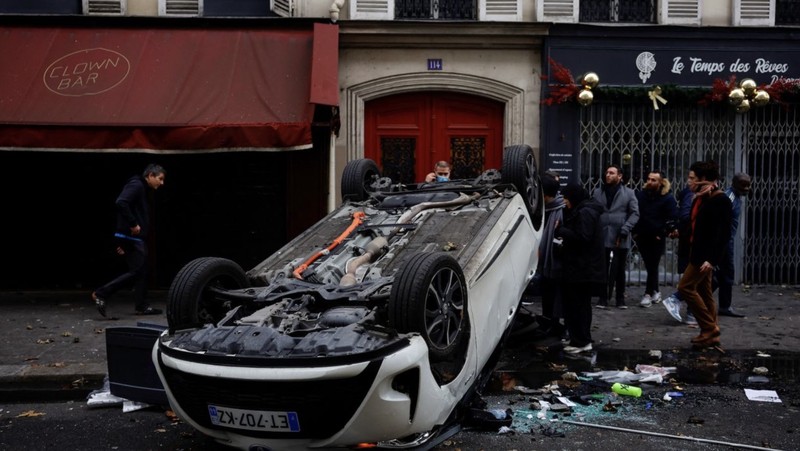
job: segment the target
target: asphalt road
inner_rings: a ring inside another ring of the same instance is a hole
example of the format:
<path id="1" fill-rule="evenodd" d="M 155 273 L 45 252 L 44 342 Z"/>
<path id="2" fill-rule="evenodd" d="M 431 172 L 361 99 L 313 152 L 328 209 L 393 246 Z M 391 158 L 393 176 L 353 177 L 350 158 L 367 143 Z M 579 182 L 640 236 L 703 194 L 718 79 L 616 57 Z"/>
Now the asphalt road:
<path id="1" fill-rule="evenodd" d="M 216 445 L 187 425 L 171 417 L 162 408 L 154 407 L 123 414 L 122 406 L 91 408 L 84 401 L 69 401 L 54 403 L 29 403 L 0 405 L 0 450 L 51 450 L 74 451 L 101 450 L 133 451 L 158 450 L 207 450 L 230 449 Z"/>
<path id="2" fill-rule="evenodd" d="M 568 450 L 659 450 L 800 449 L 800 386 L 797 382 L 800 354 L 769 355 L 772 371 L 759 382 L 753 381 L 752 366 L 765 359 L 745 353 L 698 352 L 676 349 L 659 359 L 663 366 L 675 366 L 676 372 L 668 375 L 662 384 L 642 384 L 642 397 L 618 396 L 609 389 L 609 383 L 596 378 L 569 381 L 562 376 L 571 372 L 579 375 L 599 367 L 624 369 L 628 366 L 618 360 L 647 362 L 645 354 L 603 352 L 574 357 L 566 356 L 554 349 L 540 346 L 532 348 L 523 341 L 517 341 L 507 348 L 485 392 L 486 410 L 510 410 L 513 421 L 507 433 L 467 427 L 433 449 L 437 451 Z M 11 403 L 0 406 L 0 449 L 61 450 L 229 450 L 208 439 L 158 405 L 124 414 L 121 406 L 89 407 L 84 400 L 47 403 Z M 578 401 L 583 394 L 586 405 L 578 403 L 567 411 L 547 411 L 539 418 L 540 406 L 533 404 L 543 399 L 558 404 L 552 392 L 536 393 L 543 388 L 554 384 L 562 396 Z M 745 394 L 745 388 L 775 391 L 781 402 L 750 401 Z M 682 393 L 665 402 L 663 395 L 670 392 Z M 588 400 L 591 393 L 600 399 Z"/>
<path id="3" fill-rule="evenodd" d="M 509 434 L 466 429 L 437 446 L 436 451 L 475 450 L 688 450 L 767 449 L 800 450 L 800 383 L 800 335 L 796 326 L 800 309 L 800 292 L 797 288 L 769 287 L 737 291 L 736 305 L 749 316 L 743 319 L 723 318 L 725 353 L 691 351 L 686 345 L 697 330 L 673 321 L 662 308 L 596 311 L 594 331 L 596 351 L 571 358 L 560 352 L 560 341 L 521 334 L 511 337 L 486 394 L 487 409 L 511 409 L 514 418 Z M 88 408 L 83 400 L 43 404 L 10 402 L 12 388 L 6 383 L 5 402 L 0 405 L 0 450 L 32 449 L 87 450 L 211 450 L 227 449 L 211 442 L 183 422 L 173 420 L 159 407 L 123 414 L 121 407 Z M 103 327 L 113 322 L 98 321 L 91 307 L 82 297 L 74 302 L 60 295 L 19 295 L 20 302 L 5 302 L 0 354 L 5 380 L 21 383 L 33 377 L 72 381 L 75 376 L 106 373 Z M 563 381 L 563 373 L 600 370 L 633 370 L 637 363 L 677 367 L 663 385 L 646 385 L 642 398 L 614 397 L 608 386 L 591 380 Z M 532 405 L 538 398 L 553 398 L 531 392 L 555 380 L 564 396 L 594 393 L 603 399 L 591 405 L 574 407 L 571 412 L 547 413 L 542 420 Z M 755 402 L 744 397 L 745 388 L 776 390 L 781 403 Z M 767 382 L 747 382 L 756 367 L 767 367 Z M 666 391 L 681 391 L 684 396 L 663 402 Z M 114 323 L 133 325 L 141 317 L 127 316 Z M 674 437 L 693 437 L 709 441 L 701 443 Z M 586 424 L 617 427 L 625 430 L 597 428 Z M 610 400 L 616 412 L 602 410 Z M 649 355 L 655 349 L 663 354 L 659 359 Z"/>

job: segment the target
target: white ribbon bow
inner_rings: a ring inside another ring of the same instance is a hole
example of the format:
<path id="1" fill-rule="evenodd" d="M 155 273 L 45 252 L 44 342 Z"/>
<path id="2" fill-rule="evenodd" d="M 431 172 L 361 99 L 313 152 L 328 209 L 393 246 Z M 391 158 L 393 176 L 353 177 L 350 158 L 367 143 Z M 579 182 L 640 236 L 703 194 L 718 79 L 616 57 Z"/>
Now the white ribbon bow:
<path id="1" fill-rule="evenodd" d="M 648 92 L 648 95 L 652 102 L 655 110 L 659 110 L 658 102 L 661 102 L 662 104 L 666 104 L 667 100 L 660 96 L 662 91 L 660 87 L 656 86 L 653 90 Z"/>

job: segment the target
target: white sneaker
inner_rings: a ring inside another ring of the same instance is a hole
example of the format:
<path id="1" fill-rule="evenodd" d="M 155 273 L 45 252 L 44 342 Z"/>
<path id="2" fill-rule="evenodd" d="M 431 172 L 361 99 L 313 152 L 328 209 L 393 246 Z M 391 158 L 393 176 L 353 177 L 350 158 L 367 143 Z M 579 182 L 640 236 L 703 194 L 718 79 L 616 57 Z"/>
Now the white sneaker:
<path id="1" fill-rule="evenodd" d="M 641 300 L 640 305 L 642 307 L 650 307 L 652 303 L 651 297 L 649 294 L 645 294 Z"/>
<path id="2" fill-rule="evenodd" d="M 687 312 L 686 317 L 685 323 L 688 325 L 698 325 L 698 324 L 694 316 L 689 312 Z"/>
<path id="3" fill-rule="evenodd" d="M 591 351 L 592 347 L 591 343 L 588 344 L 582 347 L 569 346 L 565 346 L 563 349 L 565 353 L 572 354 L 577 354 L 583 352 Z"/>
<path id="4" fill-rule="evenodd" d="M 669 296 L 663 300 L 663 304 L 666 309 L 671 316 L 678 322 L 683 322 L 680 314 L 681 303 L 678 299 L 673 296 Z"/>
<path id="5" fill-rule="evenodd" d="M 652 303 L 657 304 L 661 302 L 662 302 L 662 300 L 660 292 L 655 292 L 651 297 L 651 299 Z"/>

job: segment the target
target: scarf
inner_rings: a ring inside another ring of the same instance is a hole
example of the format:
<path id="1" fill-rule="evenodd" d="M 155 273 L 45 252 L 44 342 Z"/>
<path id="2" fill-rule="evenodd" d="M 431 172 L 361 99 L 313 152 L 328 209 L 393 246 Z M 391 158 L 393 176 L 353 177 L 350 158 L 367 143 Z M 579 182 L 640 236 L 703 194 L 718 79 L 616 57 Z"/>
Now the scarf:
<path id="1" fill-rule="evenodd" d="M 693 240 L 696 218 L 697 214 L 704 199 L 717 189 L 717 182 L 701 181 L 695 183 L 696 190 L 691 211 L 691 225 L 690 244 Z"/>
<path id="2" fill-rule="evenodd" d="M 565 205 L 563 198 L 560 193 L 556 197 L 545 205 L 545 214 L 546 220 L 539 248 L 540 270 L 543 276 L 549 278 L 556 278 L 561 276 L 561 272 L 560 263 L 556 262 L 553 246 L 553 240 L 555 237 L 556 224 L 563 223 L 563 212 Z"/>

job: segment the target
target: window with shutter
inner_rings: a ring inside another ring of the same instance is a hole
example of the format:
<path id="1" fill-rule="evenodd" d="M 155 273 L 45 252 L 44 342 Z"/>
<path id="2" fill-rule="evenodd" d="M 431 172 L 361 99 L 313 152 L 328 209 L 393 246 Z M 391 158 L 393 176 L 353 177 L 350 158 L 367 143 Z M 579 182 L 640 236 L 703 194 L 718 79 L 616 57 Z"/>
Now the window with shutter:
<path id="1" fill-rule="evenodd" d="M 656 23 L 656 6 L 657 0 L 581 0 L 579 3 L 579 22 L 590 22 L 633 23 Z"/>
<path id="2" fill-rule="evenodd" d="M 86 15 L 126 15 L 127 4 L 126 0 L 82 0 L 83 13 Z"/>
<path id="3" fill-rule="evenodd" d="M 774 26 L 775 22 L 775 0 L 734 0 L 733 26 Z"/>
<path id="4" fill-rule="evenodd" d="M 350 0 L 350 19 L 375 20 L 394 20 L 395 0 Z"/>
<path id="5" fill-rule="evenodd" d="M 159 16 L 176 16 L 193 17 L 202 15 L 202 0 L 158 0 L 158 6 Z"/>
<path id="6" fill-rule="evenodd" d="M 775 7 L 775 24 L 779 26 L 782 25 L 800 25 L 800 3 L 795 0 L 776 0 Z"/>
<path id="7" fill-rule="evenodd" d="M 479 5 L 479 19 L 482 21 L 522 21 L 522 0 L 480 0 Z"/>
<path id="8" fill-rule="evenodd" d="M 663 24 L 701 25 L 701 15 L 700 0 L 660 0 L 658 23 Z"/>
<path id="9" fill-rule="evenodd" d="M 579 0 L 538 0 L 536 4 L 535 19 L 538 22 L 549 22 L 574 23 L 578 23 Z"/>
<path id="10" fill-rule="evenodd" d="M 497 21 L 522 21 L 522 0 L 350 0 L 349 18 L 355 20 L 466 20 Z"/>
<path id="11" fill-rule="evenodd" d="M 294 9 L 294 0 L 270 0 L 270 10 L 276 14 L 282 17 L 293 17 Z"/>

